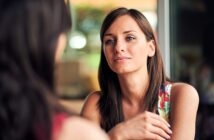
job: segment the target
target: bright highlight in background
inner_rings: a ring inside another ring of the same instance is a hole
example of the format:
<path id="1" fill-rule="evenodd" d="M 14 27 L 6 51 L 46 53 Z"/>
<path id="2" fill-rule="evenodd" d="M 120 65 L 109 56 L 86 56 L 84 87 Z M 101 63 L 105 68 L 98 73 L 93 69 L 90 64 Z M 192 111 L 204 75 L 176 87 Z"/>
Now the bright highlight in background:
<path id="1" fill-rule="evenodd" d="M 156 12 L 148 11 L 144 11 L 146 12 L 142 12 L 148 20 L 151 25 L 154 31 L 155 29 L 156 31 L 157 23 L 157 16 Z"/>
<path id="2" fill-rule="evenodd" d="M 70 38 L 69 42 L 69 46 L 74 49 L 81 49 L 85 47 L 87 42 L 86 39 L 86 38 L 83 34 L 76 32 L 77 33 L 73 33 Z"/>

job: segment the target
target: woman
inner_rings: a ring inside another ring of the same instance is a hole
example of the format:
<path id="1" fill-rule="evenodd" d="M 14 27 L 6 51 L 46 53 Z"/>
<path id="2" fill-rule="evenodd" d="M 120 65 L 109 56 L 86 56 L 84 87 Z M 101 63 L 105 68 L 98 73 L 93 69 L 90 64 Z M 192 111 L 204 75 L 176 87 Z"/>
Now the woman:
<path id="1" fill-rule="evenodd" d="M 93 121 L 103 128 L 109 134 L 110 138 L 115 140 L 136 139 L 159 139 L 157 140 L 170 139 L 179 140 L 183 139 L 194 140 L 196 115 L 199 100 L 198 98 L 197 91 L 190 85 L 182 83 L 172 83 L 167 81 L 160 52 L 151 27 L 149 23 L 142 13 L 134 9 L 118 8 L 109 13 L 106 18 L 105 18 L 101 28 L 101 40 L 102 44 L 101 53 L 101 58 L 99 68 L 99 82 L 101 91 L 97 91 L 89 95 L 85 103 L 81 115 Z"/>
<path id="2" fill-rule="evenodd" d="M 78 140 L 89 139 L 94 140 L 107 139 L 104 133 L 98 128 L 87 121 L 74 116 L 70 117 L 68 113 L 58 105 L 55 95 L 54 74 L 55 60 L 58 60 L 62 51 L 65 46 L 66 36 L 65 34 L 71 27 L 70 11 L 63 0 L 0 0 L 0 7 L 0 81 L 0 140 L 62 140 L 73 139 Z"/>

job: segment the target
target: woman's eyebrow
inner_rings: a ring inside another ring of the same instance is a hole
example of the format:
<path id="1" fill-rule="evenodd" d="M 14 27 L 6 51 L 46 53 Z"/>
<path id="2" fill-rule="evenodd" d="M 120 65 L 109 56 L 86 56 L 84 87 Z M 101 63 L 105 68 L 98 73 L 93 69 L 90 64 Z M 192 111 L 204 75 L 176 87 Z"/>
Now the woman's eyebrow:
<path id="1" fill-rule="evenodd" d="M 127 30 L 129 31 L 125 31 L 122 33 L 126 34 L 132 32 L 137 32 L 133 30 Z"/>
<path id="2" fill-rule="evenodd" d="M 124 31 L 123 34 L 126 34 L 132 32 L 137 32 L 133 30 L 126 30 L 128 31 Z M 113 33 L 107 33 L 105 34 L 103 35 L 105 36 L 113 36 Z"/>
<path id="3" fill-rule="evenodd" d="M 113 34 L 111 33 L 107 33 L 103 35 L 105 36 L 103 37 L 108 36 L 113 36 Z"/>

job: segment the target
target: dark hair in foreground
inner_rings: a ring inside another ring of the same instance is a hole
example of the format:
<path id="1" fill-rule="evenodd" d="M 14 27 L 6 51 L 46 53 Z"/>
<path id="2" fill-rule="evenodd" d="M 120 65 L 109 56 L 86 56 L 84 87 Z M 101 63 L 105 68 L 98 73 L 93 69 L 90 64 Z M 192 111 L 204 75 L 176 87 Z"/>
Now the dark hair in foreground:
<path id="1" fill-rule="evenodd" d="M 56 45 L 59 35 L 69 30 L 71 26 L 70 12 L 64 1 L 65 0 L 1 0 L 0 3 L 0 76 L 0 139 L 3 140 L 51 140 L 51 116 L 49 104 L 47 99 L 54 95 L 54 69 Z"/>
<path id="2" fill-rule="evenodd" d="M 99 78 L 99 82 L 102 94 L 100 99 L 98 103 L 101 115 L 101 127 L 107 131 L 108 131 L 117 124 L 123 121 L 124 119 L 122 107 L 122 100 L 121 89 L 118 78 L 116 73 L 111 70 L 108 64 L 104 55 L 103 48 L 104 44 L 103 39 L 105 33 L 116 19 L 124 15 L 128 15 L 134 19 L 145 35 L 147 41 L 154 40 L 155 48 L 156 49 L 155 54 L 152 58 L 148 57 L 148 64 L 147 64 L 150 81 L 146 96 L 144 101 L 144 108 L 149 111 L 153 111 L 157 108 L 158 96 L 159 89 L 162 83 L 165 82 L 166 77 L 164 71 L 163 64 L 159 48 L 157 45 L 156 39 L 153 33 L 153 31 L 149 23 L 143 14 L 136 10 L 123 8 L 119 8 L 110 12 L 104 20 L 101 29 L 101 33 L 100 35 L 102 44 L 101 53 L 101 57 L 99 67 L 99 72 L 98 76 Z"/>

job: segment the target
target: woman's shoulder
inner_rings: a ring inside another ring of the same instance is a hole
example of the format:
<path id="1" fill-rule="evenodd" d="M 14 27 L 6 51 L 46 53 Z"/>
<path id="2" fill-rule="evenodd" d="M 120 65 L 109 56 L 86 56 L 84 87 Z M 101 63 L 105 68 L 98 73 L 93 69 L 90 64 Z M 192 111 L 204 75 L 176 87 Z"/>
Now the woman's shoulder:
<path id="1" fill-rule="evenodd" d="M 84 104 L 82 108 L 81 115 L 82 116 L 97 123 L 98 125 L 100 121 L 100 114 L 98 103 L 101 96 L 101 92 L 100 91 L 96 91 L 91 93 L 86 97 L 86 98 L 84 102 Z"/>
<path id="2" fill-rule="evenodd" d="M 89 105 L 87 104 L 92 105 L 96 105 L 98 102 L 101 96 L 101 92 L 99 91 L 95 91 L 93 92 L 92 92 L 87 96 L 85 100 L 84 105 Z"/>
<path id="3" fill-rule="evenodd" d="M 177 83 L 172 83 L 171 94 L 171 100 L 173 104 L 173 102 L 177 102 L 184 101 L 182 102 L 189 101 L 191 100 L 192 103 L 198 104 L 199 100 L 199 98 L 197 90 L 191 85 L 186 83 L 176 82 Z"/>
<path id="4" fill-rule="evenodd" d="M 76 116 L 71 116 L 73 117 L 68 117 L 64 122 L 58 140 L 67 140 L 71 139 L 80 140 L 84 139 L 93 140 L 108 140 L 108 138 L 106 134 L 96 125 L 87 120 L 84 119 Z"/>
<path id="5" fill-rule="evenodd" d="M 186 83 L 178 82 L 174 83 L 172 83 L 172 86 L 171 90 L 172 94 L 175 94 L 175 96 L 181 96 L 185 95 L 186 96 L 198 98 L 198 94 L 196 89 L 191 85 Z"/>
<path id="6" fill-rule="evenodd" d="M 196 118 L 199 102 L 199 97 L 196 89 L 192 86 L 188 84 L 184 83 L 172 83 L 171 95 L 170 100 L 170 115 L 169 120 L 173 133 L 171 137 L 173 139 L 183 139 L 187 137 L 189 139 L 194 139 L 195 132 L 195 126 Z"/>

